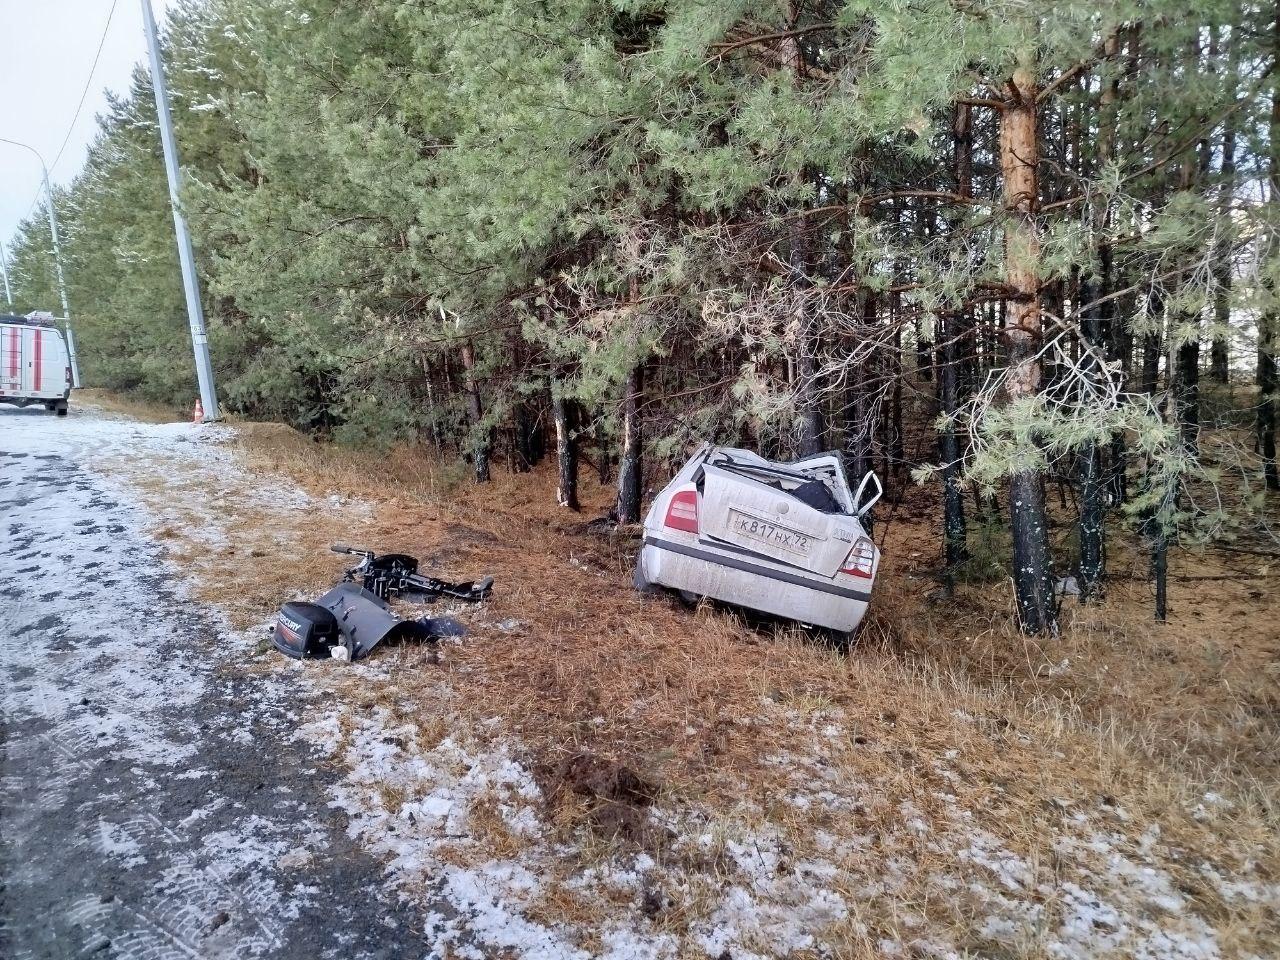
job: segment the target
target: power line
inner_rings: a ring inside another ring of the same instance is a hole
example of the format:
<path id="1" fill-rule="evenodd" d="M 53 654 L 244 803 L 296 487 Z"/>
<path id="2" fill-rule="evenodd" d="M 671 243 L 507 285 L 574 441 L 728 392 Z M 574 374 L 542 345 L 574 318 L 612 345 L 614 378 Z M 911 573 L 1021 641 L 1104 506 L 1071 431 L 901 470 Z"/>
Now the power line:
<path id="1" fill-rule="evenodd" d="M 81 96 L 66 134 L 58 151 L 48 169 L 50 173 L 55 169 L 68 144 L 87 98 L 111 25 L 118 0 L 113 0 Z M 22 219 L 29 219 L 39 203 L 42 190 L 39 187 L 26 215 Z"/>
<path id="2" fill-rule="evenodd" d="M 113 0 L 94 58 L 79 101 L 66 135 L 50 166 L 51 172 L 55 169 L 68 144 L 86 100 L 102 53 L 118 1 Z"/>

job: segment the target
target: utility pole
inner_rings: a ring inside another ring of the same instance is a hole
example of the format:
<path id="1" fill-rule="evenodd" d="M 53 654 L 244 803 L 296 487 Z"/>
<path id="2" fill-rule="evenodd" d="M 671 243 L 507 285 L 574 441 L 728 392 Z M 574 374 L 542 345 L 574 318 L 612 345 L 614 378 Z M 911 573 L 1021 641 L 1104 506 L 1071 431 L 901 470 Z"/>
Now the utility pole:
<path id="1" fill-rule="evenodd" d="M 70 322 L 70 313 L 63 269 L 54 198 L 48 175 L 48 169 L 42 155 L 34 148 L 24 143 L 0 137 L 0 142 L 7 143 L 27 150 L 36 156 L 41 165 L 43 187 L 46 195 L 56 275 L 62 311 L 68 354 L 72 369 L 73 387 L 77 388 L 81 386 L 74 335 Z M 8 293 L 7 269 L 6 271 L 6 295 Z"/>
<path id="2" fill-rule="evenodd" d="M 6 258 L 4 248 L 4 244 L 0 242 L 0 275 L 3 275 L 3 280 L 7 304 L 11 309 L 13 306 L 13 301 L 7 268 Z"/>
<path id="3" fill-rule="evenodd" d="M 140 0 L 150 56 L 152 81 L 160 129 L 174 225 L 183 279 L 188 315 L 202 406 L 206 420 L 219 420 L 220 416 L 191 240 L 180 205 L 180 171 L 158 35 L 150 0 Z"/>

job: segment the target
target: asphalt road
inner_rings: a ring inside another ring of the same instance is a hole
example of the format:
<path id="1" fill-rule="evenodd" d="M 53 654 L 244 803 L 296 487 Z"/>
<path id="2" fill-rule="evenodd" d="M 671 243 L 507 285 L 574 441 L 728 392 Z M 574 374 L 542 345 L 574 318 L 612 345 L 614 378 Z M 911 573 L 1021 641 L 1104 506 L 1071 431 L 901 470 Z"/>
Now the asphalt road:
<path id="1" fill-rule="evenodd" d="M 312 706 L 288 674 L 263 678 L 242 669 L 243 649 L 221 639 L 216 618 L 190 601 L 146 534 L 145 516 L 92 464 L 102 454 L 120 450 L 151 457 L 130 441 L 129 425 L 101 419 L 74 407 L 69 418 L 0 406 L 0 957 L 23 958 L 409 957 L 430 954 L 417 914 L 384 892 L 383 869 L 345 837 L 346 815 L 328 807 L 324 790 L 335 778 L 291 733 Z"/>

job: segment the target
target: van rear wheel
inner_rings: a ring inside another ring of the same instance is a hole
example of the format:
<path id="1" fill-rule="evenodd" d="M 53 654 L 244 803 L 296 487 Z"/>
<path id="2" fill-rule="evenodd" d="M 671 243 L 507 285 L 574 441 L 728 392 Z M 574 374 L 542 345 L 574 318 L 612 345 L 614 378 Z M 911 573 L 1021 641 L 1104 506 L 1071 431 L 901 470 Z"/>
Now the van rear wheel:
<path id="1" fill-rule="evenodd" d="M 60 401 L 53 407 L 57 417 L 65 417 L 68 413 L 68 405 L 66 401 Z"/>

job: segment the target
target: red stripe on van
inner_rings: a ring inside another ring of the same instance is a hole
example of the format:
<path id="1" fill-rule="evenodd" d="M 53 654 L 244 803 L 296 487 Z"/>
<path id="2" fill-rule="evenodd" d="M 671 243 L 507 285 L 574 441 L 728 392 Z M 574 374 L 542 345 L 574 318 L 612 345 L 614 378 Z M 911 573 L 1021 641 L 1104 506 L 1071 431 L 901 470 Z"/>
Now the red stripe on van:
<path id="1" fill-rule="evenodd" d="M 16 327 L 9 327 L 10 369 L 10 377 L 16 380 L 19 376 L 20 350 L 20 330 Z"/>
<path id="2" fill-rule="evenodd" d="M 43 330 L 39 328 L 35 329 L 34 352 L 34 378 L 33 389 L 36 393 L 41 390 L 42 370 L 42 348 Z"/>

